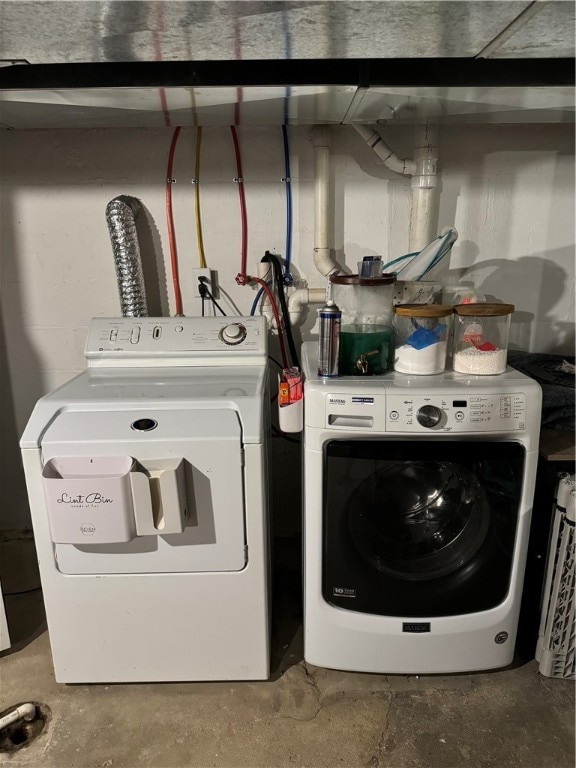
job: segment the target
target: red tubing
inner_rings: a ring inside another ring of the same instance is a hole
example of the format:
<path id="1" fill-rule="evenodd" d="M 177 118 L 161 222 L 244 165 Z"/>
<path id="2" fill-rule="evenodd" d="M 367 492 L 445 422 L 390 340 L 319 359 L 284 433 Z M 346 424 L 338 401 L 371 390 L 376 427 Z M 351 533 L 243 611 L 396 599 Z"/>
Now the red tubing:
<path id="1" fill-rule="evenodd" d="M 247 262 L 247 219 L 245 195 L 242 171 L 241 158 L 237 134 L 236 130 L 234 126 L 230 126 L 231 131 L 234 144 L 234 149 L 236 161 L 238 190 L 240 203 L 242 235 L 241 250 L 241 269 L 238 277 L 244 278 L 246 276 Z M 236 278 L 239 284 L 245 284 L 245 280 Z"/>
<path id="2" fill-rule="evenodd" d="M 247 219 L 245 195 L 242 172 L 241 157 L 237 134 L 235 126 L 230 126 L 233 140 L 236 163 L 241 216 L 242 235 L 241 250 L 241 269 L 236 278 L 236 282 L 240 285 L 245 285 L 249 283 L 257 283 L 262 286 L 270 302 L 277 327 L 281 354 L 284 368 L 289 368 L 284 344 L 282 324 L 274 296 L 266 282 L 259 278 L 247 275 L 246 271 L 247 267 Z"/>
<path id="3" fill-rule="evenodd" d="M 183 315 L 182 301 L 179 277 L 177 252 L 172 207 L 172 178 L 174 155 L 181 127 L 177 126 L 174 131 L 170 147 L 168 161 L 166 177 L 166 213 L 169 245 L 170 251 L 173 286 L 175 302 L 175 315 Z"/>
<path id="4" fill-rule="evenodd" d="M 277 328 L 281 354 L 284 369 L 289 367 L 284 343 L 282 326 L 275 298 L 269 287 L 265 281 L 259 278 L 251 276 L 246 276 L 247 282 L 256 282 L 263 288 L 270 302 L 274 316 Z"/>

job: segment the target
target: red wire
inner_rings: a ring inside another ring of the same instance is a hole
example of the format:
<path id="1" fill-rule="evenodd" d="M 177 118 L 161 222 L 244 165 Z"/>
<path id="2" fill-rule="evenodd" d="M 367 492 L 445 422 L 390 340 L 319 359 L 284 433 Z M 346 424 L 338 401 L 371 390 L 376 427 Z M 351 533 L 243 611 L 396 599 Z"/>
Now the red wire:
<path id="1" fill-rule="evenodd" d="M 172 178 L 174 155 L 181 127 L 179 126 L 175 128 L 170 146 L 166 178 L 166 213 L 173 283 L 174 294 L 175 298 L 175 315 L 183 315 L 182 301 L 179 277 L 177 252 L 172 207 Z"/>
<path id="2" fill-rule="evenodd" d="M 241 254 L 241 269 L 240 273 L 242 276 L 246 275 L 247 263 L 247 219 L 245 195 L 240 152 L 236 130 L 234 126 L 230 126 L 231 131 L 234 144 L 237 171 L 238 187 L 240 204 L 242 231 Z"/>
<path id="3" fill-rule="evenodd" d="M 259 278 L 251 276 L 246 276 L 247 282 L 255 282 L 262 286 L 270 302 L 274 316 L 277 328 L 281 354 L 284 368 L 289 368 L 287 358 L 282 331 L 282 326 L 275 298 L 269 287 L 265 281 Z"/>
<path id="4" fill-rule="evenodd" d="M 250 282 L 255 282 L 262 286 L 270 302 L 277 327 L 281 354 L 284 368 L 289 368 L 284 343 L 282 325 L 276 302 L 273 294 L 264 280 L 246 274 L 247 264 L 247 219 L 245 195 L 244 189 L 240 151 L 237 134 L 236 130 L 234 126 L 230 126 L 234 145 L 234 149 L 236 161 L 242 228 L 241 259 L 241 270 L 235 281 L 243 285 Z"/>

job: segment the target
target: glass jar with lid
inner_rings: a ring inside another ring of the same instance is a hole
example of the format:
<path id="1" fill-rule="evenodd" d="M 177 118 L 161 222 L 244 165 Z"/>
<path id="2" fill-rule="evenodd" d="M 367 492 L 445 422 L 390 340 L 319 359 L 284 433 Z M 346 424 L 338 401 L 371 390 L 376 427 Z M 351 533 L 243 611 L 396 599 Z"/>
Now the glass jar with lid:
<path id="1" fill-rule="evenodd" d="M 394 307 L 393 341 L 394 345 L 394 369 L 403 373 L 421 375 L 432 375 L 445 371 L 447 350 L 453 312 L 453 308 L 447 305 L 427 304 L 401 304 Z"/>
<path id="2" fill-rule="evenodd" d="M 458 305 L 454 307 L 455 318 L 453 356 L 453 367 L 455 372 L 476 375 L 497 375 L 506 371 L 508 342 L 511 318 L 514 308 L 512 304 L 488 303 Z"/>
<path id="3" fill-rule="evenodd" d="M 396 281 L 396 274 L 383 274 L 378 277 L 363 278 L 356 275 L 334 275 L 330 277 L 330 286 L 332 299 L 340 309 L 342 314 L 339 345 L 339 375 L 351 376 L 380 375 L 386 373 L 389 367 L 394 285 Z"/>

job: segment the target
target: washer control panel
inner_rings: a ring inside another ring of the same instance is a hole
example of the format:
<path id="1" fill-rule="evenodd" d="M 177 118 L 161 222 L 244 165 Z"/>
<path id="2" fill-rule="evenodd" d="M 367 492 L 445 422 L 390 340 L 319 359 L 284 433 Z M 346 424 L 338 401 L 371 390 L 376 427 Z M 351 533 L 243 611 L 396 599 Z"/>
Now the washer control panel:
<path id="1" fill-rule="evenodd" d="M 267 352 L 266 319 L 260 316 L 248 317 L 177 317 L 155 318 L 146 317 L 96 318 L 91 323 L 85 346 L 85 357 L 90 361 L 138 360 L 151 362 L 156 359 L 185 360 L 190 364 L 197 359 L 217 360 L 224 359 L 229 364 L 234 358 L 241 362 L 251 358 L 266 358 Z"/>
<path id="2" fill-rule="evenodd" d="M 453 394 L 415 395 L 386 394 L 386 431 L 395 432 L 467 432 L 513 431 L 526 429 L 526 395 L 522 393 L 490 394 L 467 394 L 461 396 Z"/>

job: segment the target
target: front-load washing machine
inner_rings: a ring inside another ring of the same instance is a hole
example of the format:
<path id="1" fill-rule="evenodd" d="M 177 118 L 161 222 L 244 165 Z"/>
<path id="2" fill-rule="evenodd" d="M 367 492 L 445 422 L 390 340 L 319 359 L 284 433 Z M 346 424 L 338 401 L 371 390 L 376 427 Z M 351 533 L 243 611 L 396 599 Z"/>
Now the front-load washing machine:
<path id="1" fill-rule="evenodd" d="M 269 676 L 269 581 L 267 485 L 267 336 L 264 318 L 123 318 L 93 320 L 86 341 L 87 370 L 37 403 L 22 438 L 21 445 L 56 679 L 64 683 L 265 679 Z"/>
<path id="2" fill-rule="evenodd" d="M 513 369 L 499 376 L 469 376 L 448 372 L 434 376 L 411 376 L 392 372 L 380 377 L 318 378 L 316 343 L 305 343 L 303 350 L 305 382 L 304 475 L 304 659 L 322 667 L 377 673 L 449 673 L 495 668 L 509 664 L 513 658 L 536 472 L 541 403 L 539 384 Z"/>

